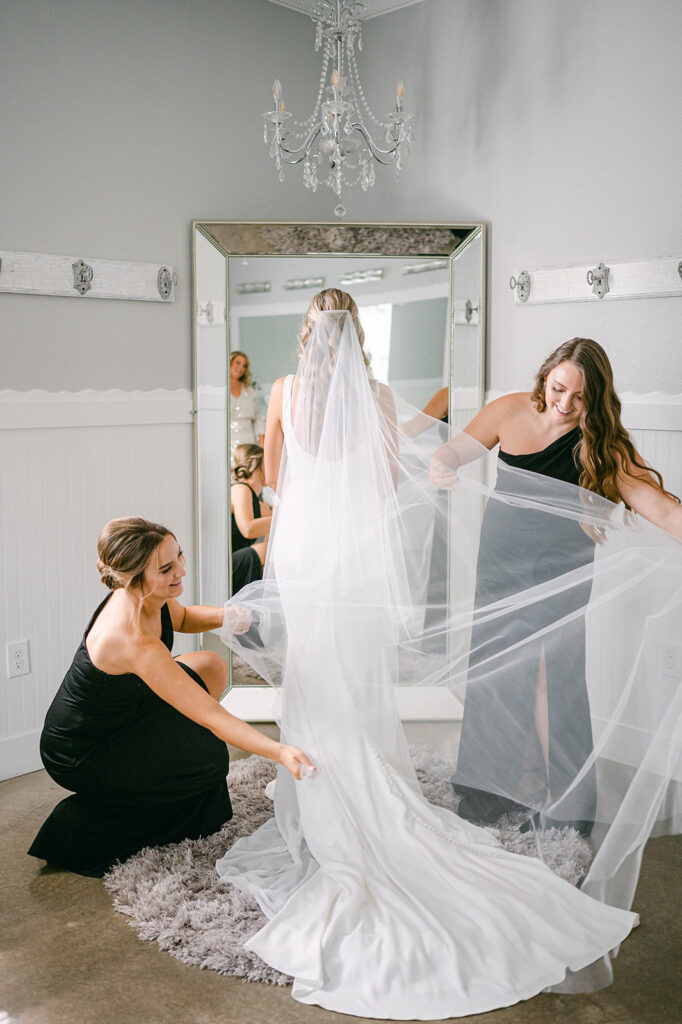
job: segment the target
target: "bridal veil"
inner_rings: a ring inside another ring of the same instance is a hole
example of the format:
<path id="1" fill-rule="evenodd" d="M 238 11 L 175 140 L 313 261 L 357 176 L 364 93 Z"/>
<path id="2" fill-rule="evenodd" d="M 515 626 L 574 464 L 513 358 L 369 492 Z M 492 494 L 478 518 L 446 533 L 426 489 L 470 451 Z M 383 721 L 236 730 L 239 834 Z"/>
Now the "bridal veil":
<path id="1" fill-rule="evenodd" d="M 273 819 L 228 851 L 217 866 L 221 875 L 256 898 L 269 921 L 248 943 L 265 961 L 294 977 L 294 998 L 351 1014 L 402 1019 L 434 1019 L 483 1012 L 555 987 L 582 992 L 609 983 L 611 955 L 636 921 L 631 906 L 646 838 L 680 828 L 682 686 L 662 665 L 661 652 L 679 636 L 682 548 L 661 531 L 578 487 L 502 464 L 464 432 L 443 449 L 448 429 L 408 407 L 369 374 L 351 315 L 340 311 L 320 314 L 294 375 L 284 382 L 282 422 L 285 442 L 264 580 L 249 585 L 229 602 L 249 614 L 249 631 L 222 638 L 281 693 L 281 735 L 307 752 L 318 768 L 316 777 L 298 782 L 279 770 Z M 400 687 L 446 687 L 464 710 L 454 788 L 472 812 L 464 818 L 423 800 L 397 710 L 396 689 Z M 590 866 L 577 888 L 562 880 L 542 862 L 542 842 L 533 858 L 504 851 L 493 826 L 504 815 L 506 823 L 532 829 L 579 830 L 590 845 Z"/>

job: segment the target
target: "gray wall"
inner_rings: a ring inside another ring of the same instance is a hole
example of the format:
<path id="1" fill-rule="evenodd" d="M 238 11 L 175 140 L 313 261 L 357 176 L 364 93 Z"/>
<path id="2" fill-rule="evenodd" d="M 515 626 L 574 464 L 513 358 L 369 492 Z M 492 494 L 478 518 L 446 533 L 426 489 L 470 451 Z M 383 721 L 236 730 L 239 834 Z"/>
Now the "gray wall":
<path id="1" fill-rule="evenodd" d="M 308 17 L 262 0 L 60 0 L 3 0 L 0 42 L 2 248 L 174 263 L 179 271 L 178 301 L 172 305 L 0 295 L 2 387 L 51 389 L 184 387 L 190 385 L 189 224 L 192 218 L 332 219 L 333 198 L 327 189 L 308 193 L 294 168 L 281 186 L 263 145 L 260 113 L 269 105 L 272 78 L 281 78 L 288 107 L 307 114 L 320 70 Z M 348 194 L 349 219 L 486 220 L 490 225 L 491 386 L 501 389 L 526 386 L 543 355 L 567 337 L 584 333 L 604 342 L 612 356 L 620 389 L 681 390 L 680 300 L 665 299 L 515 308 L 507 279 L 519 268 L 674 255 L 680 246 L 680 188 L 679 78 L 682 5 L 670 0 L 429 0 L 368 22 L 360 61 L 369 101 L 381 112 L 391 108 L 395 79 L 405 80 L 407 106 L 417 111 L 417 145 L 398 185 L 379 169 L 375 190 Z"/>
<path id="2" fill-rule="evenodd" d="M 392 311 L 390 355 L 388 379 L 392 381 L 426 378 L 441 378 L 443 371 L 448 299 L 442 298 L 394 305 Z"/>
<path id="3" fill-rule="evenodd" d="M 293 180 L 281 189 L 262 140 L 262 112 L 270 106 L 272 81 L 276 75 L 288 86 L 285 96 L 302 107 L 313 93 L 319 70 L 312 23 L 285 8 L 260 0 L 2 0 L 0 19 L 0 226 L 0 249 L 172 263 L 180 273 L 177 301 L 170 304 L 0 294 L 0 387 L 49 389 L 190 387 L 191 379 L 190 324 L 190 223 L 192 219 L 305 219 L 311 212 L 308 193 Z"/>
<path id="4" fill-rule="evenodd" d="M 682 193 L 679 184 L 682 144 L 679 122 L 680 68 L 682 64 L 682 4 L 677 0 L 448 0 L 428 0 L 367 24 L 363 57 L 368 95 L 379 109 L 388 109 L 387 83 L 399 77 L 405 81 L 407 107 L 418 110 L 417 145 L 400 184 L 377 185 L 373 193 L 353 199 L 353 214 L 380 219 L 395 216 L 418 219 L 485 220 L 491 224 L 489 294 L 491 315 L 489 384 L 496 389 L 526 388 L 543 357 L 565 339 L 578 335 L 593 336 L 608 348 L 620 389 L 682 391 L 681 299 L 627 300 L 598 305 L 578 303 L 515 308 L 507 281 L 519 269 L 681 255 Z"/>
<path id="5" fill-rule="evenodd" d="M 303 318 L 302 314 L 256 317 L 239 317 L 240 342 L 240 348 L 248 354 L 253 377 L 260 383 L 267 382 L 271 383 L 279 377 L 296 371 L 297 362 L 296 353 L 297 341 Z"/>

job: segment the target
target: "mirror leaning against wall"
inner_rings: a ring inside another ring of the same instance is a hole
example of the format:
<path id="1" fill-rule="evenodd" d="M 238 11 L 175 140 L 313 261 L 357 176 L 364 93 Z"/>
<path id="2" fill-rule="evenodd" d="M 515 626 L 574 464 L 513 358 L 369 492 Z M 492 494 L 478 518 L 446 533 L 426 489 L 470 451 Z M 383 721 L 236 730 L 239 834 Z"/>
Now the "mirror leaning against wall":
<path id="1" fill-rule="evenodd" d="M 351 293 L 358 305 L 373 375 L 420 410 L 439 392 L 437 414 L 459 429 L 481 408 L 484 399 L 486 319 L 485 313 L 486 239 L 485 224 L 366 224 L 197 221 L 192 225 L 195 500 L 197 596 L 199 603 L 222 605 L 240 579 L 235 552 L 240 542 L 232 519 L 236 500 L 244 502 L 245 486 L 233 489 L 232 463 L 244 453 L 239 444 L 260 442 L 273 381 L 296 371 L 298 334 L 310 299 L 323 288 L 337 287 Z M 202 636 L 202 646 L 215 650 L 231 663 L 231 687 L 245 687 L 244 714 L 249 717 L 249 694 L 256 718 L 257 691 L 266 685 L 212 633 Z M 256 476 L 248 500 L 267 522 L 272 496 Z M 268 537 L 257 538 L 249 558 L 265 558 Z"/>

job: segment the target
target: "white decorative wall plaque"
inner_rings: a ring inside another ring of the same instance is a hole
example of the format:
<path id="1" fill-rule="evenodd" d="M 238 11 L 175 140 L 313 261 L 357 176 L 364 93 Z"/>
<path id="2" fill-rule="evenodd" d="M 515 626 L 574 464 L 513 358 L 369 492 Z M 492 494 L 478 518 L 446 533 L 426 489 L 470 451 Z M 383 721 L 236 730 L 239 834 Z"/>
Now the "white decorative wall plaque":
<path id="1" fill-rule="evenodd" d="M 529 292 L 524 299 L 517 289 L 514 298 L 515 304 L 529 306 L 546 303 L 583 301 L 596 302 L 608 302 L 621 299 L 682 296 L 682 260 L 677 256 L 663 258 L 623 262 L 611 262 L 607 259 L 595 267 L 595 263 L 580 266 L 537 269 L 528 271 Z M 605 279 L 607 286 L 598 288 L 594 282 Z"/>
<path id="2" fill-rule="evenodd" d="M 177 281 L 176 269 L 167 265 L 98 259 L 79 256 L 66 256 L 19 252 L 0 251 L 0 291 L 64 296 L 78 298 L 99 298 L 172 302 Z"/>

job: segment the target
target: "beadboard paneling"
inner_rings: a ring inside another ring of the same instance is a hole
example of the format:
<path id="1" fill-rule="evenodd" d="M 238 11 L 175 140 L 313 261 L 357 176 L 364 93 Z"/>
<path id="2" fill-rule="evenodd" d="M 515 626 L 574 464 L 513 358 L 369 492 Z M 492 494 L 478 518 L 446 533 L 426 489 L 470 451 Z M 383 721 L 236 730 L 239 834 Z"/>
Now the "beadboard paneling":
<path id="1" fill-rule="evenodd" d="M 37 742 L 44 715 L 73 656 L 92 611 L 105 594 L 96 570 L 96 538 L 103 523 L 119 515 L 138 514 L 168 525 L 190 556 L 185 591 L 187 601 L 193 598 L 191 554 L 193 548 L 191 403 L 189 392 L 171 394 L 163 418 L 181 422 L 144 422 L 150 415 L 140 392 L 127 403 L 119 391 L 112 405 L 105 392 L 93 402 L 91 392 L 82 403 L 76 394 L 58 402 L 49 397 L 39 404 L 41 423 L 60 421 L 67 406 L 78 411 L 79 426 L 38 426 L 9 428 L 6 393 L 0 395 L 6 416 L 0 419 L 0 500 L 3 512 L 0 539 L 2 649 L 0 661 L 0 778 L 39 768 Z M 30 674 L 7 679 L 4 651 L 5 643 L 26 638 L 30 645 Z M 177 637 L 175 653 L 193 649 L 194 637 Z M 83 406 L 89 406 L 94 425 L 83 421 Z M 103 417 L 120 425 L 101 425 Z M 149 404 L 159 406 L 158 391 Z"/>
<path id="2" fill-rule="evenodd" d="M 105 594 L 96 574 L 96 537 L 103 523 L 114 516 L 138 513 L 169 525 L 189 554 L 193 549 L 191 399 L 189 392 L 143 392 L 26 393 L 0 392 L 0 594 L 3 640 L 0 655 L 0 779 L 39 768 L 38 738 L 44 714 L 73 655 L 92 610 Z M 682 399 L 670 396 L 626 396 L 623 418 L 643 456 L 662 473 L 667 487 L 676 493 L 682 493 Z M 30 644 L 30 675 L 7 679 L 4 644 L 26 638 Z M 194 648 L 193 637 L 177 637 L 175 653 Z M 184 598 L 192 600 L 194 590 L 190 557 Z M 601 648 L 608 655 L 609 644 Z"/>

